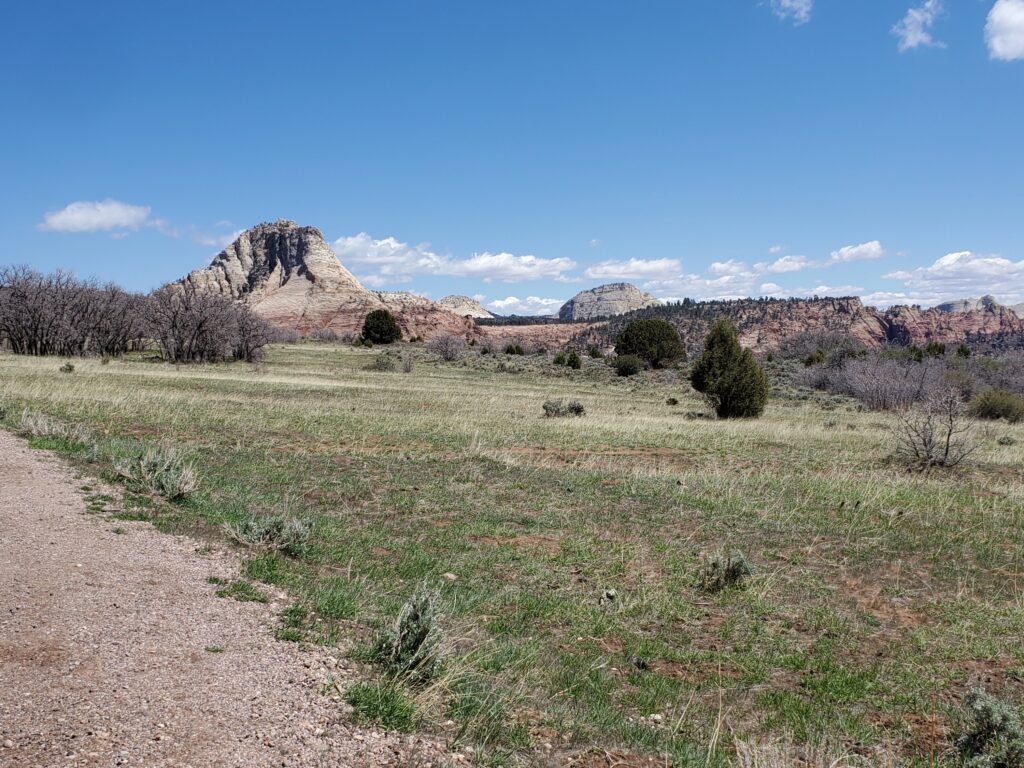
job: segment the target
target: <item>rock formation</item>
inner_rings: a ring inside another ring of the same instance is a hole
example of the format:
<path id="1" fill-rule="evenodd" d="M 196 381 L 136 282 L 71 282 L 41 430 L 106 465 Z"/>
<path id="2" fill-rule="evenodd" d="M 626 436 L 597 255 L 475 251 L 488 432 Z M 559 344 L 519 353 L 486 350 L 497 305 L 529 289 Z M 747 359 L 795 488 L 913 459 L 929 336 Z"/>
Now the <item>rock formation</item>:
<path id="1" fill-rule="evenodd" d="M 662 304 L 654 296 L 642 292 L 630 283 L 612 283 L 581 292 L 564 304 L 559 311 L 558 316 L 561 320 L 577 322 L 615 316 Z"/>
<path id="2" fill-rule="evenodd" d="M 487 319 L 496 317 L 495 315 L 482 306 L 478 301 L 470 297 L 462 295 L 451 295 L 443 298 L 438 301 L 441 306 L 461 316 L 469 316 L 475 318 Z"/>
<path id="3" fill-rule="evenodd" d="M 1009 309 L 1019 316 L 1024 317 L 1024 303 L 1015 305 L 1002 305 L 991 295 L 986 295 L 979 298 L 970 298 L 946 302 L 939 304 L 934 308 L 944 312 L 957 313 L 988 310 L 997 311 L 1001 306 Z"/>
<path id="4" fill-rule="evenodd" d="M 943 312 L 958 313 L 988 309 L 1000 305 L 992 295 L 986 295 L 979 298 L 970 298 L 944 302 L 935 306 L 935 308 Z"/>
<path id="5" fill-rule="evenodd" d="M 698 349 L 711 325 L 718 317 L 727 316 L 735 323 L 742 345 L 763 352 L 778 349 L 785 340 L 803 333 L 836 332 L 851 336 L 867 347 L 878 347 L 888 343 L 924 345 L 932 341 L 954 344 L 973 339 L 1016 337 L 1024 338 L 1024 320 L 1008 308 L 998 305 L 958 312 L 902 306 L 894 307 L 884 312 L 863 305 L 858 297 L 811 299 L 748 299 L 732 301 L 687 302 L 646 309 L 615 318 L 607 323 L 589 328 L 574 338 L 574 343 L 581 345 L 593 343 L 606 347 L 610 345 L 627 322 L 635 317 L 656 316 L 663 317 L 675 326 L 689 349 Z"/>
<path id="6" fill-rule="evenodd" d="M 341 264 L 317 228 L 300 226 L 292 221 L 281 220 L 259 225 L 242 233 L 237 240 L 216 256 L 210 266 L 190 273 L 181 282 L 200 290 L 221 294 L 246 302 L 258 313 L 276 325 L 305 333 L 327 328 L 342 334 L 359 332 L 366 314 L 373 309 L 388 308 L 393 311 L 406 336 L 430 337 L 446 333 L 464 335 L 476 332 L 473 322 L 415 294 L 399 293 L 379 294 L 368 290 Z"/>

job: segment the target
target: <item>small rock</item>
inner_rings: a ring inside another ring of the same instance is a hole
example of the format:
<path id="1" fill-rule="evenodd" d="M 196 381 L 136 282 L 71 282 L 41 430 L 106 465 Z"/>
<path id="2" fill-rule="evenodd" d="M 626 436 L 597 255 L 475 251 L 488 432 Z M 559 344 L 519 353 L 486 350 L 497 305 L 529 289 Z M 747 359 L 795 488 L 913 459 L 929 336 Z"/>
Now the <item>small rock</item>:
<path id="1" fill-rule="evenodd" d="M 443 574 L 443 580 L 450 582 L 455 582 L 459 577 L 455 574 L 450 572 L 446 572 L 448 573 Z"/>
<path id="2" fill-rule="evenodd" d="M 14 743 L 11 739 L 6 739 L 3 743 L 3 747 L 7 749 L 11 749 L 14 748 Z"/>

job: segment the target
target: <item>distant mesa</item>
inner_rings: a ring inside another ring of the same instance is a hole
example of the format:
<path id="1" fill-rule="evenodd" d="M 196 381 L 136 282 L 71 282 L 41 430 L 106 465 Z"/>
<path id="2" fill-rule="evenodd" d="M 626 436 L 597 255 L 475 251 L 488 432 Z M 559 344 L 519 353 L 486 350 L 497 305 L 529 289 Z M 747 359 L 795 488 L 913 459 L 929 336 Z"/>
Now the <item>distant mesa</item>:
<path id="1" fill-rule="evenodd" d="M 496 316 L 481 305 L 480 302 L 470 297 L 462 295 L 448 295 L 436 302 L 441 306 L 461 316 L 468 316 L 478 319 L 492 319 Z"/>
<path id="2" fill-rule="evenodd" d="M 620 315 L 633 311 L 660 305 L 663 303 L 650 294 L 642 292 L 634 285 L 627 283 L 611 283 L 580 292 L 575 297 L 564 304 L 559 311 L 558 316 L 561 320 L 579 322 Z"/>

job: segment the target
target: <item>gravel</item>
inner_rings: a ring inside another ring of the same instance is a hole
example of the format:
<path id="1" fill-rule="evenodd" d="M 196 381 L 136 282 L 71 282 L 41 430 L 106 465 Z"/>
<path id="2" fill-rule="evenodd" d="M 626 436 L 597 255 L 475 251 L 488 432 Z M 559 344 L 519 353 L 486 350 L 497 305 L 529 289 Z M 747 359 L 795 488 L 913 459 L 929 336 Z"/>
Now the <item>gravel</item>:
<path id="1" fill-rule="evenodd" d="M 277 613 L 288 604 L 285 594 L 271 592 L 270 604 L 244 603 L 217 597 L 208 577 L 232 578 L 238 576 L 238 556 L 224 551 L 210 553 L 195 540 L 160 533 L 145 523 L 116 521 L 86 511 L 81 480 L 51 455 L 29 449 L 12 435 L 0 431 L 0 680 L 0 765 L 23 768 L 63 766 L 169 766 L 197 768 L 279 766 L 440 766 L 463 761 L 429 740 L 354 727 L 339 693 L 356 678 L 356 672 L 326 649 L 308 649 L 272 638 Z"/>

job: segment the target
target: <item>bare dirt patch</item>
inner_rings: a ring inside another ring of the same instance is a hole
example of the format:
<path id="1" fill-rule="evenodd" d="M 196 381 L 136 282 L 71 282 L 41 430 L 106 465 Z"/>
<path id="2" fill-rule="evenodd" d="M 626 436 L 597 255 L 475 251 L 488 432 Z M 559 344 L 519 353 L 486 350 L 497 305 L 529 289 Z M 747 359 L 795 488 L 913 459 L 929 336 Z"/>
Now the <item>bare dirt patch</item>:
<path id="1" fill-rule="evenodd" d="M 340 694 L 355 672 L 323 649 L 311 650 L 273 639 L 271 631 L 287 598 L 273 593 L 269 604 L 243 603 L 216 597 L 209 577 L 238 578 L 237 557 L 225 552 L 200 556 L 194 540 L 159 533 L 146 523 L 115 522 L 87 514 L 78 479 L 54 458 L 28 448 L 7 433 L 0 432 L 0 599 L 0 728 L 0 766 L 272 766 L 376 766 L 419 761 L 437 766 L 447 761 L 443 750 L 416 737 L 390 735 L 351 726 Z"/>

